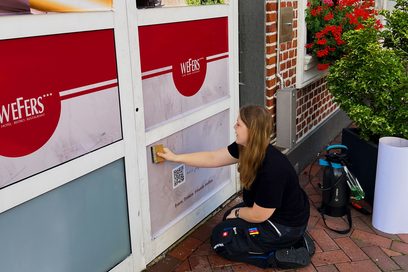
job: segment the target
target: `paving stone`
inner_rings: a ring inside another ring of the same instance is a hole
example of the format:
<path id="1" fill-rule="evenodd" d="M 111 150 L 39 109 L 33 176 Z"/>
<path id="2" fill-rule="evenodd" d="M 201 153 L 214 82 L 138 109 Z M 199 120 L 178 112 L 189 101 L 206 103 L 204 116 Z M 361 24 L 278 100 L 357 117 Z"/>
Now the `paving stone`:
<path id="1" fill-rule="evenodd" d="M 165 256 L 164 258 L 158 261 L 158 262 L 147 268 L 146 269 L 147 272 L 169 272 L 174 271 L 174 270 L 177 266 L 181 264 L 181 261 L 171 256 Z"/>
<path id="2" fill-rule="evenodd" d="M 321 214 L 320 213 L 315 206 L 311 205 L 309 206 L 311 206 L 310 209 L 310 216 L 315 216 L 319 218 L 321 217 Z"/>
<path id="3" fill-rule="evenodd" d="M 385 248 L 390 248 L 392 241 L 391 239 L 380 236 L 376 234 L 374 234 L 359 230 L 354 230 L 351 236 L 351 237 L 356 244 L 361 247 L 367 246 L 374 245 Z"/>
<path id="4" fill-rule="evenodd" d="M 402 256 L 397 256 L 391 258 L 405 271 L 408 271 L 408 255 L 400 255 Z"/>
<path id="5" fill-rule="evenodd" d="M 207 256 L 200 256 L 196 255 L 188 258 L 190 265 L 192 271 L 196 271 L 211 272 L 211 267 Z"/>
<path id="6" fill-rule="evenodd" d="M 349 232 L 345 234 L 340 234 L 336 232 L 329 229 L 328 227 L 329 227 L 336 230 L 344 230 L 348 229 L 348 224 L 344 219 L 343 217 L 337 217 L 325 216 L 327 227 L 325 224 L 323 220 L 323 218 L 320 218 L 315 227 L 325 229 L 327 233 L 331 238 L 346 237 L 350 236 L 351 232 Z"/>
<path id="7" fill-rule="evenodd" d="M 209 240 L 207 240 L 207 241 L 200 245 L 192 254 L 193 255 L 209 255 L 214 254 L 214 252 L 211 247 Z"/>
<path id="8" fill-rule="evenodd" d="M 315 228 L 316 224 L 319 220 L 320 218 L 316 216 L 310 216 L 309 218 L 308 225 L 308 229 L 312 229 Z"/>
<path id="9" fill-rule="evenodd" d="M 209 264 L 210 262 L 211 267 L 216 268 L 226 266 L 230 266 L 234 264 L 238 264 L 238 262 L 234 262 L 224 258 L 218 255 L 213 254 L 208 256 Z"/>
<path id="10" fill-rule="evenodd" d="M 188 237 L 185 239 L 168 253 L 168 255 L 173 257 L 179 260 L 183 261 L 200 246 L 203 242 L 197 239 L 190 237 Z"/>
<path id="11" fill-rule="evenodd" d="M 371 259 L 373 261 L 384 271 L 390 271 L 395 270 L 401 268 L 380 248 L 376 246 L 372 246 L 370 247 L 366 247 L 362 249 Z"/>
<path id="12" fill-rule="evenodd" d="M 299 268 L 294 271 L 298 272 L 315 272 L 317 271 L 313 265 L 311 264 L 306 267 L 300 268 Z"/>
<path id="13" fill-rule="evenodd" d="M 212 272 L 233 272 L 233 268 L 230 266 L 226 267 L 214 268 L 213 267 Z"/>
<path id="14" fill-rule="evenodd" d="M 269 272 L 282 271 L 280 270 L 276 270 L 272 268 L 264 269 L 258 268 L 258 267 L 247 264 L 238 264 L 232 266 L 232 270 L 235 272 Z"/>
<path id="15" fill-rule="evenodd" d="M 335 251 L 330 251 L 318 253 L 315 253 L 312 258 L 312 262 L 315 267 L 323 266 L 325 265 L 336 264 L 344 262 L 350 262 L 350 260 L 345 253 L 341 250 L 333 250 Z"/>
<path id="16" fill-rule="evenodd" d="M 401 239 L 397 236 L 399 235 L 393 234 L 389 234 L 376 229 L 373 227 L 374 232 L 379 235 L 383 237 L 385 237 L 391 239 L 391 240 L 395 240 L 399 241 Z"/>
<path id="17" fill-rule="evenodd" d="M 314 205 L 319 206 L 320 206 L 321 200 L 321 196 L 319 195 L 310 195 L 309 198 L 313 203 Z"/>
<path id="18" fill-rule="evenodd" d="M 401 241 L 406 242 L 404 243 L 408 243 L 408 234 L 398 234 L 399 237 Z"/>
<path id="19" fill-rule="evenodd" d="M 402 255 L 401 253 L 385 248 L 380 248 L 390 257 L 398 256 Z"/>
<path id="20" fill-rule="evenodd" d="M 361 230 L 366 232 L 375 234 L 374 230 L 372 229 L 370 225 L 367 225 L 367 223 L 359 217 L 356 217 L 352 219 L 353 230 L 354 229 L 356 229 Z"/>
<path id="21" fill-rule="evenodd" d="M 200 226 L 194 231 L 190 234 L 190 237 L 203 241 L 204 241 L 210 238 L 213 228 L 213 226 L 209 224 L 204 223 L 204 224 Z"/>
<path id="22" fill-rule="evenodd" d="M 327 251 L 339 249 L 339 248 L 337 245 L 323 229 L 312 229 L 314 230 L 309 230 L 309 233 L 317 244 L 318 244 L 323 251 Z"/>
<path id="23" fill-rule="evenodd" d="M 339 246 L 352 261 L 356 261 L 368 259 L 368 257 L 352 240 L 348 237 L 344 237 L 346 238 L 339 238 L 335 239 L 335 241 Z"/>
<path id="24" fill-rule="evenodd" d="M 311 183 L 307 183 L 304 187 L 304 189 L 308 196 L 315 195 L 320 195 L 320 193 L 315 189 Z"/>
<path id="25" fill-rule="evenodd" d="M 397 241 L 393 241 L 392 243 L 391 250 L 393 250 L 404 254 L 408 254 L 408 244 L 406 243 L 401 242 Z"/>
<path id="26" fill-rule="evenodd" d="M 190 264 L 188 260 L 189 259 L 187 259 L 175 268 L 174 272 L 187 272 L 191 271 Z"/>
<path id="27" fill-rule="evenodd" d="M 324 265 L 326 266 L 321 266 L 317 268 L 317 271 L 320 272 L 338 272 L 338 271 L 335 265 Z"/>
<path id="28" fill-rule="evenodd" d="M 350 272 L 354 271 L 369 272 L 375 272 L 382 271 L 370 260 L 363 260 L 361 261 L 354 262 L 348 263 L 342 263 L 336 264 L 337 269 L 341 272 Z"/>

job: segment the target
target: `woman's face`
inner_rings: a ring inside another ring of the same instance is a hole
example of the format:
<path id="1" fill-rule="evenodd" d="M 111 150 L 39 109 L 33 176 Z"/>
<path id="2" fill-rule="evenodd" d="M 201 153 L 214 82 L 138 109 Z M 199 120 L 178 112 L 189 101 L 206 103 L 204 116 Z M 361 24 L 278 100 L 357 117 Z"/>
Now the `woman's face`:
<path id="1" fill-rule="evenodd" d="M 234 126 L 235 131 L 236 135 L 236 143 L 241 145 L 246 146 L 248 139 L 248 129 L 247 127 L 244 123 L 239 116 L 238 116 L 236 124 Z"/>

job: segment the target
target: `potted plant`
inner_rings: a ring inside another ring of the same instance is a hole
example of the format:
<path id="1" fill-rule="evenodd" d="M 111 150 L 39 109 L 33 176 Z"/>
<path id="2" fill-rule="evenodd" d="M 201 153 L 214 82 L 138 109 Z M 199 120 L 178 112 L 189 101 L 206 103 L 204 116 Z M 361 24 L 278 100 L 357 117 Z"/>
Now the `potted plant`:
<path id="1" fill-rule="evenodd" d="M 325 70 L 344 55 L 345 45 L 342 35 L 349 30 L 358 29 L 363 27 L 363 22 L 369 18 L 373 17 L 377 14 L 376 10 L 372 8 L 374 4 L 373 0 L 364 1 L 354 0 L 310 0 L 307 5 L 305 21 L 306 20 L 308 35 L 308 43 L 306 44 L 307 52 L 316 58 L 318 63 L 317 69 L 321 70 Z"/>
<path id="2" fill-rule="evenodd" d="M 407 49 L 408 25 L 407 0 L 398 0 L 394 12 L 383 12 L 386 20 L 385 31 L 380 31 L 375 20 L 369 19 L 363 23 L 363 27 L 357 30 L 351 30 L 343 34 L 344 43 L 344 56 L 333 64 L 330 68 L 327 79 L 328 87 L 333 96 L 335 101 L 348 115 L 357 127 L 355 131 L 343 130 L 343 143 L 349 147 L 349 154 L 352 165 L 351 169 L 358 178 L 363 188 L 366 192 L 367 200 L 373 203 L 375 175 L 377 158 L 377 150 L 368 151 L 377 147 L 379 137 L 390 136 L 408 138 L 408 77 L 407 73 L 408 53 Z M 366 143 L 369 147 L 359 148 L 361 143 Z"/>

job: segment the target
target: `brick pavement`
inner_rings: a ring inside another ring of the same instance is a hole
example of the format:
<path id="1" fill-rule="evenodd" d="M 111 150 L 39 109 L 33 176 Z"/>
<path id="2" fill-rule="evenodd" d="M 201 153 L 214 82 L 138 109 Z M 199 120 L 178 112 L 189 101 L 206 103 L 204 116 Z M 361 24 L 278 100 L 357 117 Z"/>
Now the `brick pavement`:
<path id="1" fill-rule="evenodd" d="M 161 258 L 152 262 L 147 268 L 146 272 L 183 272 L 188 271 L 213 272 L 226 271 L 237 272 L 280 271 L 325 272 L 338 271 L 342 272 L 351 271 L 367 272 L 376 271 L 408 271 L 408 234 L 390 235 L 374 229 L 371 223 L 371 215 L 365 215 L 352 208 L 353 228 L 348 234 L 338 234 L 326 228 L 317 209 L 321 203 L 321 195 L 317 186 L 321 182 L 322 170 L 317 163 L 305 168 L 299 175 L 300 182 L 309 196 L 311 203 L 311 215 L 308 226 L 308 230 L 315 242 L 316 252 L 309 266 L 301 269 L 293 270 L 269 269 L 262 269 L 249 265 L 230 261 L 215 255 L 210 246 L 209 239 L 212 228 L 220 221 L 225 210 L 242 201 L 241 196 L 237 195 L 225 206 L 185 237 Z M 342 218 L 326 217 L 327 224 L 336 229 L 343 229 L 347 226 L 346 221 Z M 339 136 L 332 143 L 340 143 Z"/>

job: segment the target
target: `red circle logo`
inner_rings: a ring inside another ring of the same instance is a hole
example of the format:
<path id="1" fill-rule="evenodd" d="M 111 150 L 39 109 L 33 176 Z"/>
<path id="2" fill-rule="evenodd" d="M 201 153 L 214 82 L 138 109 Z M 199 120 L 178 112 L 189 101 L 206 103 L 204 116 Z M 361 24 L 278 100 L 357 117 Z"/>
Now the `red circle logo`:
<path id="1" fill-rule="evenodd" d="M 201 57 L 197 58 L 190 58 L 186 60 L 178 62 L 172 66 L 172 70 L 173 80 L 176 87 L 179 92 L 183 95 L 188 97 L 196 94 L 200 89 L 203 84 L 206 74 L 207 66 L 207 62 L 205 57 Z"/>
<path id="2" fill-rule="evenodd" d="M 61 105 L 59 93 L 51 92 L 30 90 L 29 92 L 23 92 L 19 95 L 14 92 L 0 92 L 0 155 L 8 157 L 19 157 L 27 155 L 37 150 L 45 144 L 53 134 L 58 124 L 61 110 Z"/>

